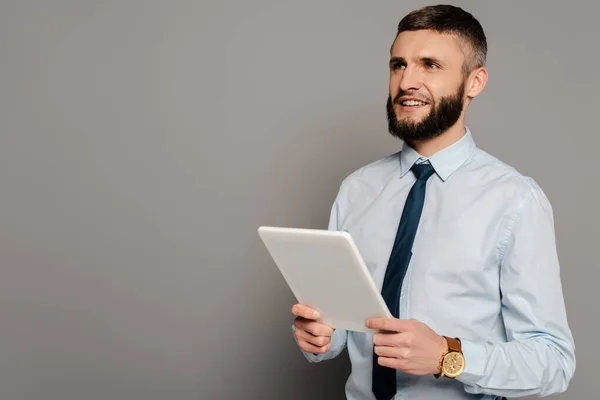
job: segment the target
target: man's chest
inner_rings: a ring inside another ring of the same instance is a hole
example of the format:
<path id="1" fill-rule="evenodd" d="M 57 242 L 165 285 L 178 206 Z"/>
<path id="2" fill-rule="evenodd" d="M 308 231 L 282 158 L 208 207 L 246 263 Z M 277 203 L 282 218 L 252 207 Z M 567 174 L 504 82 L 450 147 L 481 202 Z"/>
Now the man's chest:
<path id="1" fill-rule="evenodd" d="M 470 187 L 451 187 L 439 185 L 429 185 L 413 245 L 410 265 L 412 280 L 473 280 L 472 284 L 477 284 L 477 278 L 486 273 L 496 273 L 499 265 L 499 245 L 511 216 L 510 205 L 502 196 L 487 188 L 474 185 Z M 339 228 L 350 233 L 377 285 L 381 287 L 408 193 L 408 188 L 395 189 L 391 187 L 375 196 L 359 198 L 350 203 Z"/>

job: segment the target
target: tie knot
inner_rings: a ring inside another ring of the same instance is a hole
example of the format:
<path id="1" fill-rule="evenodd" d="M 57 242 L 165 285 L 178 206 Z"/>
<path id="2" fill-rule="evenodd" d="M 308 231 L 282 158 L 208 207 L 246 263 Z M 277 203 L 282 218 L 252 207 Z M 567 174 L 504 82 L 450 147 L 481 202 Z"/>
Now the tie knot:
<path id="1" fill-rule="evenodd" d="M 417 179 L 426 181 L 431 177 L 434 172 L 434 170 L 433 166 L 429 163 L 425 163 L 421 164 L 414 164 L 411 168 Z"/>

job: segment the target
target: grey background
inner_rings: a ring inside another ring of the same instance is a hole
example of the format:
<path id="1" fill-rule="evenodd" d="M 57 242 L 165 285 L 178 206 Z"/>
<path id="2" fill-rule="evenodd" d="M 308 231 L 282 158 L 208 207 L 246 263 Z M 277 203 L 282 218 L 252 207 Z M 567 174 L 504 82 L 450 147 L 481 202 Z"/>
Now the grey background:
<path id="1" fill-rule="evenodd" d="M 357 167 L 398 150 L 401 143 L 388 136 L 385 118 L 388 78 L 387 62 L 397 23 L 408 11 L 428 3 L 415 1 L 283 1 L 1 0 L 0 15 L 0 398 L 26 400 L 117 399 L 341 399 L 349 367 L 346 354 L 328 363 L 309 365 L 297 349 L 290 332 L 292 295 L 255 232 L 260 224 L 324 228 L 340 181 Z M 598 283 L 597 241 L 600 232 L 597 149 L 600 144 L 597 132 L 599 7 L 592 1 L 553 2 L 543 1 L 459 2 L 481 20 L 489 40 L 489 86 L 470 108 L 467 120 L 479 146 L 538 180 L 553 204 L 567 310 L 577 346 L 578 366 L 569 391 L 559 399 L 591 399 L 598 394 Z"/>

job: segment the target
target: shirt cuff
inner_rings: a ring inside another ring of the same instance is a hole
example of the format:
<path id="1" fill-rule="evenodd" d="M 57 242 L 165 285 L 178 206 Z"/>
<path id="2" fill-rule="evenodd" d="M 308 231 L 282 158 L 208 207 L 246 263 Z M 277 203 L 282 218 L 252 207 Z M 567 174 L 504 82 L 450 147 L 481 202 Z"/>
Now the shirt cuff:
<path id="1" fill-rule="evenodd" d="M 465 368 L 463 372 L 457 379 L 466 385 L 476 385 L 484 376 L 485 367 L 487 358 L 487 347 L 485 343 L 477 343 L 469 340 L 461 339 L 461 346 L 465 361 Z"/>

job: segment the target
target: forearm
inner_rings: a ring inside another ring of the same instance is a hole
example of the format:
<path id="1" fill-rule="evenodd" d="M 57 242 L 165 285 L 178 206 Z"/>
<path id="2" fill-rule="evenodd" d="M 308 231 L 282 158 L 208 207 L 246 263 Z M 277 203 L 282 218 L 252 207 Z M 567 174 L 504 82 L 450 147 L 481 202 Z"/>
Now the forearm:
<path id="1" fill-rule="evenodd" d="M 476 394 L 489 394 L 508 397 L 517 397 L 534 395 L 543 396 L 564 392 L 573 376 L 575 368 L 575 357 L 573 343 L 542 335 L 523 340 L 496 344 L 462 340 L 462 346 L 466 362 L 465 371 L 457 379 L 464 383 L 466 392 Z"/>
<path id="2" fill-rule="evenodd" d="M 321 354 L 314 354 L 300 349 L 309 362 L 319 362 L 335 358 L 343 351 L 346 346 L 347 340 L 347 331 L 339 329 L 336 329 L 333 333 L 331 337 L 331 347 L 328 352 Z M 295 327 L 292 323 L 292 332 L 295 332 Z M 297 337 L 293 335 L 297 345 L 298 344 Z"/>

